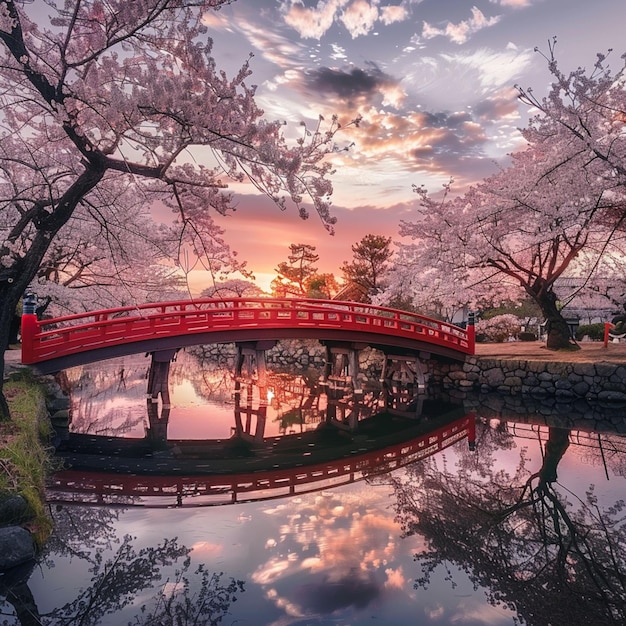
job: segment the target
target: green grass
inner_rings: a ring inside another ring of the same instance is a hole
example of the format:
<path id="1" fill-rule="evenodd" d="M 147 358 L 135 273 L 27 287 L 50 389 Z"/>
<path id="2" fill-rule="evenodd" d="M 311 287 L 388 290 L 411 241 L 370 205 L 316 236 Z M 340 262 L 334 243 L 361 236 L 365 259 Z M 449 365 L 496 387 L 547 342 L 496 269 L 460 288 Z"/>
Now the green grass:
<path id="1" fill-rule="evenodd" d="M 29 527 L 39 545 L 43 545 L 52 528 L 52 523 L 46 511 L 45 500 L 45 482 L 47 473 L 51 469 L 52 457 L 48 450 L 50 427 L 45 404 L 45 392 L 41 385 L 29 370 L 23 370 L 12 375 L 3 387 L 10 408 L 11 422 L 0 422 L 0 495 L 21 495 L 27 502 L 33 517 Z"/>

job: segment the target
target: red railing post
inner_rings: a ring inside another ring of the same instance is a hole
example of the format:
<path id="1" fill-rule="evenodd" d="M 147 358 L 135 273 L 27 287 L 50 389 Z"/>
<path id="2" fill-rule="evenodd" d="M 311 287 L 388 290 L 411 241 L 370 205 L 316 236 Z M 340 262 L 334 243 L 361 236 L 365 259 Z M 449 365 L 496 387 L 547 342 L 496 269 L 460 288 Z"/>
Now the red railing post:
<path id="1" fill-rule="evenodd" d="M 466 329 L 467 333 L 468 347 L 471 355 L 475 355 L 475 316 L 474 312 L 468 312 L 468 320 Z"/>
<path id="2" fill-rule="evenodd" d="M 614 329 L 614 324 L 610 323 L 611 322 L 606 322 L 604 326 L 604 348 L 607 348 L 608 346 L 610 331 L 613 327 Z"/>
<path id="3" fill-rule="evenodd" d="M 35 337 L 39 330 L 39 324 L 37 319 L 36 310 L 37 300 L 35 294 L 30 293 L 25 295 L 23 299 L 22 315 L 21 320 L 21 360 L 23 364 L 31 364 L 35 362 L 34 349 L 34 345 Z"/>

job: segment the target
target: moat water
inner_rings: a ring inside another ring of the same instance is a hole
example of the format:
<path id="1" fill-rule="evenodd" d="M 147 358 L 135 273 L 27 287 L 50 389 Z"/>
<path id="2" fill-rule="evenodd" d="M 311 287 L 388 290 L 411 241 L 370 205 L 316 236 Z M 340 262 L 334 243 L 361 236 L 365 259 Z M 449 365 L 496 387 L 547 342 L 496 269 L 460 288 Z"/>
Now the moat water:
<path id="1" fill-rule="evenodd" d="M 626 624 L 626 522 L 623 499 L 626 492 L 626 444 L 620 406 L 590 407 L 590 414 L 608 414 L 600 432 L 593 420 L 580 419 L 581 407 L 552 402 L 507 412 L 505 399 L 426 397 L 401 385 L 392 393 L 373 377 L 357 395 L 339 380 L 323 385 L 315 371 L 269 371 L 262 381 L 235 380 L 233 369 L 181 353 L 171 367 L 168 384 L 170 407 L 161 397 L 146 400 L 149 360 L 138 356 L 67 370 L 72 402 L 72 421 L 67 430 L 58 424 L 56 444 L 61 458 L 72 467 L 53 476 L 48 495 L 55 531 L 36 567 L 18 572 L 0 588 L 0 624 L 166 625 L 170 624 L 305 625 L 403 625 Z"/>

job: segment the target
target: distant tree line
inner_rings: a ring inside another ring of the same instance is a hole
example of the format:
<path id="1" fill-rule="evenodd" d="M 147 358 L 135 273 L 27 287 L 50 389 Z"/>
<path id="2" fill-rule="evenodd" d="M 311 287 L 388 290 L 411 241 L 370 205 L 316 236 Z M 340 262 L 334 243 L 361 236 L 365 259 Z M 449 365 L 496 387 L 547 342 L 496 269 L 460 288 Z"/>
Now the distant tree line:
<path id="1" fill-rule="evenodd" d="M 319 273 L 316 263 L 320 260 L 315 246 L 301 243 L 290 245 L 290 253 L 286 261 L 280 262 L 276 269 L 277 275 L 271 284 L 271 294 L 276 297 L 301 297 L 331 299 L 342 294 L 341 299 L 369 302 L 387 286 L 386 278 L 391 268 L 391 260 L 394 254 L 391 245 L 391 239 L 380 235 L 368 234 L 351 247 L 353 255 L 351 260 L 343 262 L 340 269 L 342 275 L 339 282 L 333 273 Z"/>

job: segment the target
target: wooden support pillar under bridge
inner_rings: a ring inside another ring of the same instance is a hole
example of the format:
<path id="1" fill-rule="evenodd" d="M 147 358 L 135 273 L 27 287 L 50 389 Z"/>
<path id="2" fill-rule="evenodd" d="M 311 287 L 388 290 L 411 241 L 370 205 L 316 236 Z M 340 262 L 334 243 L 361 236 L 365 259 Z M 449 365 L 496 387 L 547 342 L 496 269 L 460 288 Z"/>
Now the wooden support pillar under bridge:
<path id="1" fill-rule="evenodd" d="M 426 394 L 427 376 L 424 361 L 430 357 L 430 353 L 422 352 L 393 351 L 377 348 L 384 351 L 384 360 L 380 381 L 383 386 L 385 401 L 385 408 L 391 412 L 406 416 L 419 415 Z M 326 389 L 329 399 L 336 399 L 349 388 L 356 394 L 363 394 L 362 377 L 359 367 L 359 352 L 368 346 L 367 344 L 342 342 L 324 342 L 326 349 L 326 362 L 322 382 Z"/>
<path id="2" fill-rule="evenodd" d="M 147 391 L 147 409 L 149 424 L 146 435 L 154 443 L 160 442 L 164 445 L 167 441 L 167 429 L 171 407 L 169 387 L 169 378 L 170 366 L 178 351 L 177 349 L 169 349 L 150 353 L 151 361 L 148 374 Z"/>
<path id="3" fill-rule="evenodd" d="M 252 441 L 261 441 L 264 435 L 267 406 L 267 384 L 266 351 L 277 345 L 275 340 L 236 343 L 235 380 L 236 409 L 234 434 Z M 327 421 L 348 424 L 350 429 L 355 429 L 359 419 L 358 403 L 345 400 L 350 394 L 363 395 L 363 377 L 359 365 L 359 353 L 368 345 L 363 343 L 325 342 L 326 362 L 321 383 L 328 398 L 328 408 Z M 385 410 L 404 416 L 419 416 L 426 391 L 426 380 L 425 367 L 421 359 L 429 358 L 427 353 L 414 354 L 385 352 L 380 381 L 383 387 Z M 176 355 L 177 348 L 150 353 L 151 363 L 148 378 L 147 400 L 149 421 L 148 437 L 156 441 L 167 441 L 167 428 L 170 409 L 169 376 L 170 366 Z M 259 406 L 257 410 L 252 409 L 251 389 L 253 384 L 259 388 Z"/>
<path id="4" fill-rule="evenodd" d="M 265 351 L 275 345 L 276 341 L 238 343 L 235 367 L 235 425 L 233 434 L 251 441 L 262 441 L 264 434 L 267 409 L 267 384 Z M 166 445 L 167 439 L 167 431 L 171 406 L 169 386 L 170 367 L 177 354 L 177 348 L 149 353 L 151 360 L 148 373 L 147 386 L 147 409 L 149 424 L 146 434 L 147 438 L 156 444 Z M 252 409 L 252 389 L 254 385 L 258 386 L 260 397 L 258 409 Z M 245 416 L 245 425 L 241 416 Z M 253 429 L 253 417 L 256 422 Z"/>
<path id="5" fill-rule="evenodd" d="M 242 342 L 236 343 L 235 379 L 239 381 L 255 380 L 258 385 L 262 387 L 266 387 L 266 378 L 267 374 L 265 352 L 275 346 L 277 342 L 276 340 L 264 340 L 266 341 Z"/>
<path id="6" fill-rule="evenodd" d="M 265 432 L 268 399 L 267 394 L 267 382 L 266 351 L 276 346 L 277 340 L 264 340 L 266 341 L 242 342 L 236 343 L 235 375 L 235 425 L 233 434 L 240 438 L 255 443 L 262 443 Z M 256 384 L 258 388 L 259 396 L 258 409 L 253 409 L 253 388 Z M 245 415 L 245 424 L 241 418 Z M 256 422 L 253 429 L 253 417 Z M 245 390 L 246 398 L 242 397 Z"/>
<path id="7" fill-rule="evenodd" d="M 329 391 L 336 387 L 344 389 L 348 386 L 352 388 L 353 392 L 359 394 L 363 393 L 362 382 L 359 367 L 359 355 L 360 351 L 367 347 L 367 344 L 357 343 L 335 342 L 326 341 L 328 342 L 322 342 L 326 350 L 326 361 L 322 379 L 322 385 L 326 386 Z"/>
<path id="8" fill-rule="evenodd" d="M 385 407 L 389 412 L 405 416 L 420 416 L 426 392 L 427 377 L 422 359 L 426 359 L 429 355 L 425 353 L 413 354 L 405 354 L 385 353 L 385 357 L 380 381 L 383 386 Z"/>

